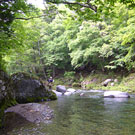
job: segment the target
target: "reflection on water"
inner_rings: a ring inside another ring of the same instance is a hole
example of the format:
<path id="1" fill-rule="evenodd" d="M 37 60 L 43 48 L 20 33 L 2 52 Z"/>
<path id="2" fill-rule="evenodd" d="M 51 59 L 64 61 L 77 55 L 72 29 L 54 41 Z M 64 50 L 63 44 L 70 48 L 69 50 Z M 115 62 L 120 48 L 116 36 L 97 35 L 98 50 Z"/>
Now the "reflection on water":
<path id="1" fill-rule="evenodd" d="M 63 135 L 134 135 L 135 133 L 135 101 L 133 97 L 129 99 L 121 98 L 103 98 L 103 94 L 101 90 L 96 92 L 94 91 L 86 92 L 82 91 L 85 93 L 83 97 L 79 97 L 79 93 L 75 95 L 69 96 L 61 96 L 57 101 L 53 101 L 49 102 L 50 106 L 55 110 L 55 118 L 54 118 L 52 123 L 47 125 L 47 124 L 34 125 L 28 126 L 26 124 L 21 127 L 12 130 L 12 131 L 8 132 L 9 135 Z"/>

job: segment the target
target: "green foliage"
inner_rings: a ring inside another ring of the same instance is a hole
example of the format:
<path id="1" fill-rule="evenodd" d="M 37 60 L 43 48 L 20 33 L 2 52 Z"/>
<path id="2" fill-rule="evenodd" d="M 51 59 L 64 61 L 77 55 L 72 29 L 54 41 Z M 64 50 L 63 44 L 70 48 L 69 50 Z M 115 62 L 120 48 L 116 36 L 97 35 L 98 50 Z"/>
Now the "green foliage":
<path id="1" fill-rule="evenodd" d="M 75 74 L 75 72 L 73 71 L 68 71 L 70 72 L 65 72 L 64 75 L 65 78 L 70 78 L 68 79 L 73 78 L 74 78 Z"/>
<path id="2" fill-rule="evenodd" d="M 49 4 L 51 3 L 56 4 L 60 4 L 62 3 L 66 5 L 66 7 L 67 7 L 71 10 L 75 12 L 78 16 L 78 20 L 80 21 L 89 20 L 99 21 L 100 20 L 104 20 L 104 17 L 113 16 L 113 10 L 114 10 L 116 5 L 119 3 L 126 5 L 129 8 L 134 8 L 135 6 L 135 2 L 132 0 L 103 0 L 105 1 L 101 0 L 91 0 L 93 1 L 89 0 L 46 0 Z"/>
<path id="3" fill-rule="evenodd" d="M 34 7 L 32 5 L 28 5 L 26 2 L 26 0 L 2 0 L 4 1 L 0 1 L 0 21 L 1 19 L 0 24 L 0 68 L 5 69 L 5 59 L 4 61 L 3 57 L 11 53 L 10 51 L 13 49 L 17 49 L 18 47 L 22 45 L 23 38 L 25 38 L 23 32 L 24 34 L 24 30 L 22 26 L 22 22 L 20 20 L 20 25 L 16 23 L 15 19 L 26 17 L 28 13 L 30 16 L 30 11 L 34 10 Z"/>
<path id="4" fill-rule="evenodd" d="M 28 8 L 28 6 L 20 5 L 20 9 L 26 14 L 21 14 L 17 12 L 13 15 L 17 18 L 29 18 L 36 15 L 41 16 L 44 14 L 47 16 L 40 18 L 35 18 L 28 20 L 17 19 L 11 21 L 10 26 L 14 32 L 8 36 L 4 31 L 0 33 L 0 68 L 6 68 L 9 73 L 12 73 L 21 71 L 28 72 L 34 75 L 43 77 L 47 79 L 47 75 L 55 76 L 58 70 L 70 71 L 74 69 L 82 69 L 86 68 L 90 70 L 97 69 L 104 71 L 107 70 L 133 70 L 135 67 L 135 60 L 134 27 L 134 23 L 135 19 L 134 14 L 135 13 L 134 9 L 130 9 L 126 6 L 122 4 L 121 5 L 122 1 L 101 1 L 97 0 L 89 3 L 98 6 L 96 15 L 91 9 L 86 8 L 82 9 L 81 5 L 73 5 L 69 8 L 76 10 L 76 12 L 71 11 L 62 5 L 56 9 L 55 5 L 49 6 L 47 10 L 40 11 L 36 9 Z M 79 1 L 82 4 L 86 3 L 86 1 Z M 31 10 L 31 13 L 26 12 L 27 10 Z M 92 21 L 98 18 L 98 21 Z M 55 14 L 60 11 L 58 15 Z M 23 0 L 20 2 L 25 3 Z M 124 3 L 129 4 L 127 1 Z M 80 15 L 78 18 L 78 14 Z M 93 16 L 89 16 L 93 14 Z"/>
<path id="5" fill-rule="evenodd" d="M 12 97 L 7 97 L 1 101 L 0 104 L 0 128 L 4 127 L 3 126 L 4 118 L 4 111 L 9 107 L 13 106 L 17 104 L 16 100 Z"/>
<path id="6" fill-rule="evenodd" d="M 81 25 L 80 30 L 77 34 L 77 38 L 75 40 L 71 40 L 68 45 L 71 51 L 70 55 L 72 59 L 71 61 L 72 65 L 76 68 L 83 66 L 86 66 L 88 64 L 92 65 L 90 66 L 96 65 L 100 67 L 101 63 L 101 59 L 99 57 L 103 43 L 104 43 L 108 42 L 104 40 L 105 36 L 103 38 L 101 35 L 100 30 L 99 26 L 100 27 L 98 23 L 95 23 L 90 21 L 88 22 L 83 22 L 82 27 Z"/>
<path id="7" fill-rule="evenodd" d="M 0 21 L 1 19 L 0 24 L 0 32 L 8 32 L 10 31 L 11 33 L 11 29 L 10 25 L 13 21 L 15 19 L 15 15 L 21 13 L 21 12 L 25 13 L 28 8 L 28 6 L 25 1 L 26 0 L 15 0 L 17 1 L 13 0 L 3 0 L 1 1 L 0 2 L 0 10 L 1 8 L 0 13 Z"/>

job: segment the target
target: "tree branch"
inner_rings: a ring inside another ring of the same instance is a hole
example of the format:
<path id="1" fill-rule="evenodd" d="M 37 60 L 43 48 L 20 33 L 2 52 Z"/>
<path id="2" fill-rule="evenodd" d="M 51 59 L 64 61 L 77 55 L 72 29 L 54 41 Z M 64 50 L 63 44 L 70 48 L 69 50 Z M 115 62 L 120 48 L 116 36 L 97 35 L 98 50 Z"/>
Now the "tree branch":
<path id="1" fill-rule="evenodd" d="M 42 16 L 38 16 L 27 18 L 19 17 L 14 19 L 26 20 L 28 20 L 38 18 L 45 16 L 46 15 L 40 15 Z"/>
<path id="2" fill-rule="evenodd" d="M 96 6 L 91 4 L 90 1 L 92 0 L 87 0 L 87 2 L 86 3 L 74 2 L 61 1 L 59 2 L 51 0 L 45 0 L 48 2 L 55 4 L 62 4 L 75 5 L 80 5 L 82 7 L 89 8 L 94 11 L 97 12 L 97 7 Z"/>

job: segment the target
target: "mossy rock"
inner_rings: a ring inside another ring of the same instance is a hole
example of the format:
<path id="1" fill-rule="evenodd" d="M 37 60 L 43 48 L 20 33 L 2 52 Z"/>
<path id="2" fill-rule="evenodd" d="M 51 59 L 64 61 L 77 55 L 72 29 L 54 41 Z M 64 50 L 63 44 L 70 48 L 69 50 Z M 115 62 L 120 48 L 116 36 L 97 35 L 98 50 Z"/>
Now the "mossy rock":
<path id="1" fill-rule="evenodd" d="M 50 91 L 50 94 L 49 99 L 54 100 L 58 99 L 57 98 L 56 94 L 52 91 Z"/>
<path id="2" fill-rule="evenodd" d="M 14 95 L 14 96 L 18 103 L 22 103 L 35 102 L 39 102 L 48 100 L 52 100 L 56 99 L 54 94 L 56 93 L 51 94 L 53 93 L 47 89 L 47 88 L 39 79 L 32 77 L 29 75 L 25 73 L 19 73 L 21 72 L 17 73 L 11 76 L 11 82 Z"/>
<path id="3" fill-rule="evenodd" d="M 14 100 L 11 95 L 11 93 L 8 88 L 10 78 L 9 77 L 3 70 L 0 70 L 0 129 L 2 127 L 4 118 L 4 112 L 7 107 L 12 105 L 13 104 L 13 100 Z"/>
<path id="4" fill-rule="evenodd" d="M 11 97 L 6 96 L 0 103 L 0 128 L 2 128 L 4 124 L 4 111 L 9 107 L 16 105 L 17 103 L 15 99 Z"/>

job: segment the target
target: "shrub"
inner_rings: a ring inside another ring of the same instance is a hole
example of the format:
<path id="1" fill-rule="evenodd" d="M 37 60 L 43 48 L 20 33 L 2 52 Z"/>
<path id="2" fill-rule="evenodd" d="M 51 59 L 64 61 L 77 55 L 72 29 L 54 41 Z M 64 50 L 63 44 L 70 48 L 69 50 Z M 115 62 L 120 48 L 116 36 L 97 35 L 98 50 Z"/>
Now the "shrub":
<path id="1" fill-rule="evenodd" d="M 75 72 L 73 71 L 69 71 L 71 72 L 65 72 L 64 75 L 65 78 L 73 79 L 75 75 Z"/>

